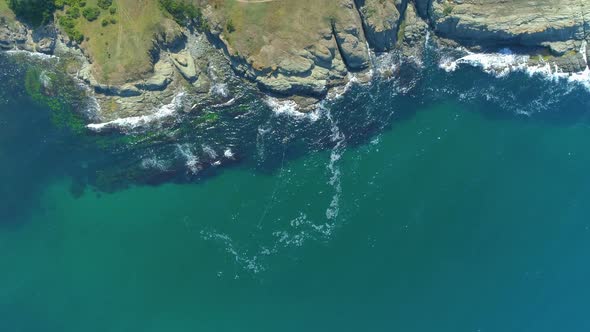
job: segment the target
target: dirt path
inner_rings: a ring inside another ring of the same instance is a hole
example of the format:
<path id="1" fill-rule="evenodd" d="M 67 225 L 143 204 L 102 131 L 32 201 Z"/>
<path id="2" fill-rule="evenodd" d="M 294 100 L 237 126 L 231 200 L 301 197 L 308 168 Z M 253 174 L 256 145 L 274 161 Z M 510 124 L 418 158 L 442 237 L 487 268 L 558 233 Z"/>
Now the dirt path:
<path id="1" fill-rule="evenodd" d="M 122 21 L 119 25 L 118 23 L 119 29 L 116 49 L 115 51 L 117 56 L 121 56 L 122 46 L 123 26 Z M 124 14 L 119 16 L 124 18 L 127 22 L 127 24 L 130 24 L 132 20 L 128 13 L 126 9 L 122 7 L 120 10 L 121 14 Z"/>

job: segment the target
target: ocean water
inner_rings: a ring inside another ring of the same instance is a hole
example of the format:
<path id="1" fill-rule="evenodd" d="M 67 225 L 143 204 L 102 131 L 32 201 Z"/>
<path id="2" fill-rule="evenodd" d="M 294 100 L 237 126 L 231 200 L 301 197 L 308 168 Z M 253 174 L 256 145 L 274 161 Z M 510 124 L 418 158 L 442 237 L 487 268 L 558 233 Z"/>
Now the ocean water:
<path id="1" fill-rule="evenodd" d="M 439 67 L 440 55 L 434 54 L 420 67 L 401 64 L 398 79 L 375 79 L 368 85 L 353 85 L 346 94 L 323 103 L 313 115 L 294 116 L 289 104 L 266 106 L 265 97 L 246 91 L 230 111 L 220 110 L 220 120 L 205 125 L 183 114 L 155 127 L 108 133 L 74 133 L 58 125 L 50 108 L 31 100 L 22 83 L 34 60 L 15 61 L 13 57 L 0 57 L 0 331 L 20 332 L 119 331 L 482 331 L 590 331 L 590 171 L 590 93 L 583 84 L 549 79 L 519 71 L 498 77 L 466 64 L 449 73 Z"/>

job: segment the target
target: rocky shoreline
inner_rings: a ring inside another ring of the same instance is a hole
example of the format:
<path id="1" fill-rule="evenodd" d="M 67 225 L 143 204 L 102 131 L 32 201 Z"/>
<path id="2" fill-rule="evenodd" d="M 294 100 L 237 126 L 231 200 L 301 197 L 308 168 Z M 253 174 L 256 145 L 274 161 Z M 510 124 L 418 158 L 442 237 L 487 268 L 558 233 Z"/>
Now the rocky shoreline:
<path id="1" fill-rule="evenodd" d="M 69 40 L 52 25 L 33 30 L 18 22 L 0 24 L 0 50 L 23 50 L 73 58 L 76 62 L 70 73 L 87 84 L 97 101 L 96 119 L 104 123 L 120 118 L 143 116 L 171 102 L 179 91 L 186 91 L 187 98 L 182 107 L 185 112 L 194 112 L 207 105 L 222 104 L 232 100 L 235 91 L 245 84 L 255 86 L 260 90 L 275 97 L 295 100 L 302 105 L 301 111 L 328 95 L 330 90 L 347 85 L 351 79 L 367 81 L 373 73 L 386 76 L 396 75 L 395 71 L 377 71 L 372 59 L 375 53 L 394 51 L 419 64 L 426 38 L 442 46 L 461 47 L 477 52 L 496 51 L 505 47 L 527 56 L 526 61 L 532 66 L 550 65 L 557 71 L 568 73 L 583 72 L 587 67 L 588 50 L 584 47 L 590 33 L 590 1 L 568 0 L 557 3 L 546 0 L 533 2 L 494 0 L 398 0 L 394 1 L 372 0 L 338 0 L 339 17 L 309 40 L 307 48 L 299 49 L 284 47 L 288 40 L 271 40 L 254 54 L 240 53 L 227 38 L 223 21 L 209 5 L 203 12 L 208 21 L 209 31 L 201 33 L 192 27 L 172 27 L 154 36 L 152 53 L 154 71 L 146 77 L 133 78 L 121 85 L 113 85 L 100 82 L 93 76 L 91 58 L 84 53 L 84 49 Z"/>

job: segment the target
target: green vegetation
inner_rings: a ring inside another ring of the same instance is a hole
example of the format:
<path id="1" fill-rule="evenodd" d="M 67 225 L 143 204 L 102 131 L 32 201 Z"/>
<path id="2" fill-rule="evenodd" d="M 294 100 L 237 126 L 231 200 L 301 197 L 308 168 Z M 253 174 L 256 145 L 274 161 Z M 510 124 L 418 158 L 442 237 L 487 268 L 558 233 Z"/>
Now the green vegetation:
<path id="1" fill-rule="evenodd" d="M 16 22 L 16 18 L 15 15 L 8 5 L 8 2 L 4 0 L 0 0 L 0 24 L 5 25 L 14 26 L 12 25 Z"/>
<path id="2" fill-rule="evenodd" d="M 69 15 L 64 16 L 58 16 L 58 23 L 66 33 L 70 39 L 74 41 L 79 44 L 84 40 L 84 36 L 76 27 L 76 23 L 75 18 Z M 79 13 L 78 16 L 79 18 Z"/>
<path id="3" fill-rule="evenodd" d="M 87 4 L 85 0 L 52 0 L 54 1 L 54 5 L 56 9 L 64 9 L 65 5 L 72 7 L 83 7 Z"/>
<path id="4" fill-rule="evenodd" d="M 252 60 L 255 67 L 269 67 L 277 66 L 280 59 L 285 59 L 285 55 L 295 49 L 306 49 L 318 43 L 321 38 L 320 31 L 330 31 L 332 24 L 351 20 L 351 15 L 356 13 L 340 5 L 340 0 L 310 0 L 259 2 L 244 2 L 236 0 L 207 0 L 213 10 L 211 15 L 207 17 L 210 21 L 224 28 L 224 38 L 229 43 L 234 54 L 239 54 Z"/>
<path id="5" fill-rule="evenodd" d="M 86 20 L 90 21 L 90 22 L 95 20 L 99 17 L 100 13 L 100 9 L 96 7 L 85 7 L 82 12 L 82 14 L 86 19 Z"/>
<path id="6" fill-rule="evenodd" d="M 396 42 L 399 46 L 403 41 L 405 33 L 406 25 L 407 24 L 405 19 L 406 18 L 402 19 L 398 28 L 397 34 L 397 38 Z"/>
<path id="7" fill-rule="evenodd" d="M 53 13 L 55 9 L 54 0 L 8 0 L 8 5 L 16 15 L 20 19 L 34 26 L 38 26 L 51 22 Z"/>
<path id="8" fill-rule="evenodd" d="M 60 74 L 56 71 L 42 70 L 36 66 L 32 66 L 26 71 L 24 86 L 27 93 L 31 99 L 40 105 L 49 107 L 51 111 L 51 121 L 57 127 L 63 129 L 68 129 L 77 134 L 82 134 L 85 130 L 85 122 L 81 115 L 75 112 L 70 106 L 84 97 L 83 92 L 75 86 L 65 74 Z"/>
<path id="9" fill-rule="evenodd" d="M 200 8 L 196 7 L 192 2 L 183 0 L 159 0 L 161 5 L 174 19 L 178 24 L 185 25 L 194 20 L 198 21 L 202 20 L 202 14 Z"/>
<path id="10" fill-rule="evenodd" d="M 228 33 L 232 33 L 236 30 L 232 20 L 230 19 L 229 19 L 226 24 L 226 29 Z"/>
<path id="11" fill-rule="evenodd" d="M 97 4 L 101 9 L 106 10 L 112 5 L 112 0 L 98 0 Z"/>
<path id="12" fill-rule="evenodd" d="M 170 29 L 178 29 L 177 25 L 172 19 L 167 18 L 160 5 L 159 0 L 113 0 L 107 10 L 99 9 L 98 0 L 87 0 L 86 8 L 93 7 L 99 10 L 99 15 L 94 21 L 89 21 L 84 18 L 76 20 L 76 28 L 84 35 L 85 39 L 83 46 L 85 50 L 93 60 L 92 73 L 99 82 L 109 84 L 120 84 L 139 79 L 150 74 L 153 68 L 153 60 L 150 55 L 150 51 L 154 46 L 154 35 Z"/>
<path id="13" fill-rule="evenodd" d="M 66 15 L 71 18 L 74 19 L 76 19 L 80 17 L 80 11 L 79 7 L 71 7 L 66 10 Z"/>
<path id="14" fill-rule="evenodd" d="M 110 24 L 116 24 L 117 22 L 116 18 L 112 17 L 106 17 L 101 20 L 101 24 L 104 28 L 105 27 Z"/>
<path id="15" fill-rule="evenodd" d="M 453 6 L 450 4 L 446 3 L 443 8 L 443 15 L 446 16 L 450 15 L 451 14 L 453 10 Z"/>

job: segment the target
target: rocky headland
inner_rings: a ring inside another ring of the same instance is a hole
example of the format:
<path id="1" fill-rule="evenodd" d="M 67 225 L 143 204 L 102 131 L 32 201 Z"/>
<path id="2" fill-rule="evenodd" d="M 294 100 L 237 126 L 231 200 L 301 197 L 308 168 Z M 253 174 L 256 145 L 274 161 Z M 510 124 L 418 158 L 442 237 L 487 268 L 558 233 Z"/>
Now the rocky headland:
<path id="1" fill-rule="evenodd" d="M 251 1 L 245 0 L 220 1 L 216 0 L 190 2 L 199 9 L 199 15 L 180 20 L 155 4 L 151 13 L 136 15 L 153 15 L 154 11 L 161 10 L 157 23 L 147 24 L 152 30 L 125 30 L 127 0 L 114 1 L 118 23 L 94 36 L 92 23 L 79 23 L 87 39 L 72 40 L 56 18 L 68 8 L 56 13 L 53 22 L 34 29 L 23 23 L 8 10 L 5 3 L 0 8 L 0 50 L 18 49 L 67 57 L 75 60 L 70 73 L 89 86 L 98 102 L 95 120 L 105 122 L 124 117 L 138 117 L 168 103 L 182 90 L 191 98 L 184 108 L 186 112 L 197 111 L 203 106 L 228 102 L 237 88 L 244 84 L 255 85 L 262 91 L 278 98 L 294 99 L 303 104 L 311 104 L 327 95 L 330 89 L 345 85 L 352 79 L 363 81 L 375 74 L 392 75 L 397 73 L 374 71 L 373 56 L 382 52 L 396 52 L 403 60 L 419 62 L 426 38 L 445 47 L 459 47 L 478 52 L 493 52 L 505 47 L 527 56 L 530 65 L 550 64 L 564 73 L 584 71 L 587 67 L 585 43 L 590 37 L 590 0 L 549 1 L 499 0 L 302 0 Z M 146 41 L 130 46 L 146 57 L 135 60 L 122 58 L 126 50 L 125 39 Z M 98 45 L 101 36 L 112 32 L 115 37 Z M 141 39 L 133 34 L 150 37 Z"/>

